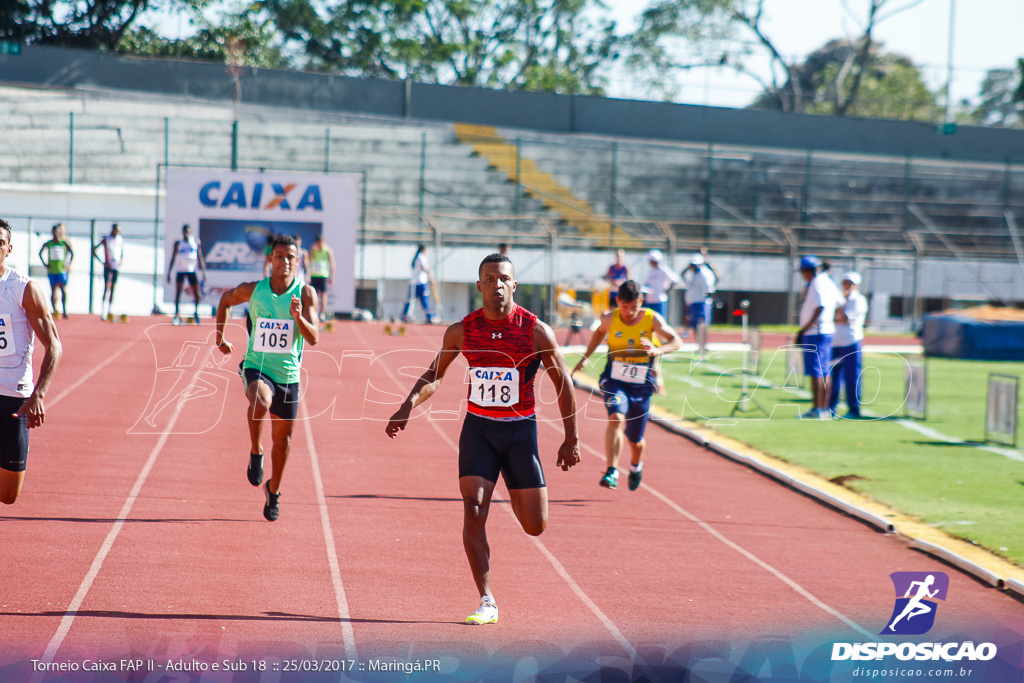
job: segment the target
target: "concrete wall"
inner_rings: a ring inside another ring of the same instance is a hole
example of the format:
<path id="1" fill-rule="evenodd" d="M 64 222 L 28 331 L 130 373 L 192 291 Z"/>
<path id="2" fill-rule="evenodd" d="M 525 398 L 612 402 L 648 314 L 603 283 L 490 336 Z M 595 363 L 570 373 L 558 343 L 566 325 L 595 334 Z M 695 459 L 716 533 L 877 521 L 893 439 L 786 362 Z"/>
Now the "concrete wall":
<path id="1" fill-rule="evenodd" d="M 263 69 L 245 69 L 241 77 L 243 102 L 436 120 L 457 121 L 566 133 L 586 133 L 711 143 L 997 162 L 1024 161 L 1024 131 L 961 126 L 954 135 L 940 135 L 933 124 L 817 116 L 537 93 L 525 93 L 377 80 Z M 230 101 L 234 92 L 233 79 L 223 64 L 121 56 L 73 49 L 29 46 L 19 55 L 0 56 L 0 81 L 66 87 L 92 86 L 186 95 Z"/>

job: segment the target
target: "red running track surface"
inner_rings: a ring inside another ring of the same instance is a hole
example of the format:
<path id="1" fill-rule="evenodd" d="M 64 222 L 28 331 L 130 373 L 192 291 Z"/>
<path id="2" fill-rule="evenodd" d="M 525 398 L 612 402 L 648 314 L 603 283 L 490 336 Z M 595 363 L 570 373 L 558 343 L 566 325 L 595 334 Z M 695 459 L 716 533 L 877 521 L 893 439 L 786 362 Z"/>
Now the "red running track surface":
<path id="1" fill-rule="evenodd" d="M 1024 606 L 1002 593 L 785 487 L 654 426 L 649 427 L 644 484 L 637 492 L 597 486 L 603 468 L 604 410 L 599 402 L 580 392 L 583 463 L 566 473 L 553 467 L 562 429 L 549 381 L 541 378 L 540 438 L 551 500 L 549 528 L 534 540 L 517 526 L 500 483 L 488 524 L 494 589 L 501 616 L 499 624 L 476 628 L 461 623 L 479 602 L 462 549 L 456 451 L 464 392 L 462 360 L 395 442 L 384 437 L 384 424 L 439 345 L 442 329 L 410 326 L 408 336 L 387 336 L 380 324 L 341 323 L 305 353 L 303 402 L 282 487 L 280 521 L 262 520 L 263 493 L 247 484 L 246 406 L 237 368 L 245 332 L 234 326 L 235 355 L 226 359 L 212 347 L 213 325 L 173 327 L 157 319 L 114 325 L 79 317 L 60 324 L 66 354 L 48 398 L 47 425 L 34 431 L 25 486 L 18 504 L 0 509 L 0 681 L 93 680 L 86 661 L 115 661 L 117 669 L 94 680 L 412 680 L 398 666 L 439 666 L 422 680 L 581 680 L 602 670 L 607 680 L 717 680 L 739 672 L 816 680 L 849 679 L 852 662 L 828 662 L 832 643 L 873 641 L 894 608 L 890 572 L 946 572 L 951 586 L 931 633 L 908 641 L 992 641 L 1000 647 L 997 660 L 977 663 L 973 681 L 1020 680 Z M 159 667 L 178 661 L 206 671 L 147 671 L 150 659 Z M 320 665 L 355 669 L 324 675 L 287 669 Z M 80 667 L 77 672 L 42 671 L 41 663 Z M 140 673 L 120 666 L 121 659 L 147 662 Z M 212 664 L 226 661 L 246 672 L 212 671 Z"/>

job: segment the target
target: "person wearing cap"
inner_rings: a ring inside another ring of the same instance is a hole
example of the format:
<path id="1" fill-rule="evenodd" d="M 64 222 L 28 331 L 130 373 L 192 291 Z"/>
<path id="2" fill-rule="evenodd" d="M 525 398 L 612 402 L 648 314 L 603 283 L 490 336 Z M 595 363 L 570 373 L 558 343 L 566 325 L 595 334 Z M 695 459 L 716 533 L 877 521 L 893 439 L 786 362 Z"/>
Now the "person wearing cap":
<path id="1" fill-rule="evenodd" d="M 816 256 L 808 255 L 801 258 L 799 271 L 806 284 L 804 297 L 800 311 L 800 329 L 794 342 L 803 347 L 805 373 L 810 380 L 813 407 L 799 417 L 805 419 L 828 419 L 832 416 L 828 408 L 828 370 L 832 356 L 832 346 L 835 329 L 835 310 L 838 304 L 834 283 L 828 282 L 828 275 L 819 271 L 820 261 Z"/>
<path id="2" fill-rule="evenodd" d="M 702 249 L 701 253 L 692 254 L 689 265 L 682 274 L 682 279 L 686 283 L 685 298 L 684 324 L 693 330 L 698 347 L 699 359 L 704 360 L 706 353 L 706 328 L 711 318 L 711 294 L 714 293 L 717 277 L 713 269 L 706 261 L 706 249 Z"/>
<path id="3" fill-rule="evenodd" d="M 861 277 L 855 270 L 844 273 L 841 285 L 845 300 L 835 313 L 835 324 L 836 330 L 833 342 L 833 363 L 830 371 L 829 390 L 829 413 L 835 416 L 838 403 L 841 382 L 845 384 L 845 392 L 848 409 L 845 419 L 857 419 L 861 418 L 860 407 L 860 386 L 859 379 L 861 368 L 862 341 L 864 337 L 864 326 L 868 311 L 868 302 L 859 289 Z"/>
<path id="4" fill-rule="evenodd" d="M 662 267 L 663 253 L 657 249 L 651 249 L 648 254 L 650 268 L 643 287 L 645 298 L 644 306 L 652 310 L 667 319 L 667 311 L 668 293 L 679 281 L 679 277 L 669 269 Z"/>

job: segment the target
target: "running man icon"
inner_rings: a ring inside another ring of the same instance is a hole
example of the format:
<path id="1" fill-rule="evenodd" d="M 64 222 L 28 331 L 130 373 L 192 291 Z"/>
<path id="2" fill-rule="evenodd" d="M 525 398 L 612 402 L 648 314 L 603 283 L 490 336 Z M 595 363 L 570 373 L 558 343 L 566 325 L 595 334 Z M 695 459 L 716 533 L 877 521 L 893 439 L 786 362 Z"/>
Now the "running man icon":
<path id="1" fill-rule="evenodd" d="M 897 598 L 890 621 L 882 633 L 887 634 L 920 635 L 928 631 L 933 626 L 938 604 L 933 599 L 945 600 L 948 589 L 949 580 L 947 575 L 941 572 L 896 572 L 891 575 L 896 591 Z"/>

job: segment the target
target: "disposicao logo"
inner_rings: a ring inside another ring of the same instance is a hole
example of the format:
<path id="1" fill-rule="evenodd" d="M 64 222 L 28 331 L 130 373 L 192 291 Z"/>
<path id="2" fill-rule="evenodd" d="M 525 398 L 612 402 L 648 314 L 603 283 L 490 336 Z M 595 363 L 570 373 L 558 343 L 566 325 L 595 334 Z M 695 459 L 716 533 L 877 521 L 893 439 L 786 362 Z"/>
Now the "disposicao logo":
<path id="1" fill-rule="evenodd" d="M 933 571 L 929 572 L 895 572 L 890 575 L 895 591 L 895 603 L 892 613 L 880 635 L 919 635 L 927 633 L 934 626 L 939 601 L 946 601 L 949 585 L 949 577 L 943 572 Z M 997 655 L 997 647 L 992 643 L 965 642 L 927 642 L 919 643 L 905 642 L 833 643 L 832 661 L 851 660 L 881 660 L 893 656 L 902 661 L 912 660 L 925 661 L 989 661 Z"/>
<path id="2" fill-rule="evenodd" d="M 936 600 L 946 601 L 950 579 L 944 572 L 895 572 L 889 575 L 894 585 L 896 596 L 894 608 L 885 628 L 880 633 L 884 635 L 918 635 L 926 633 L 933 627 L 938 607 Z"/>

